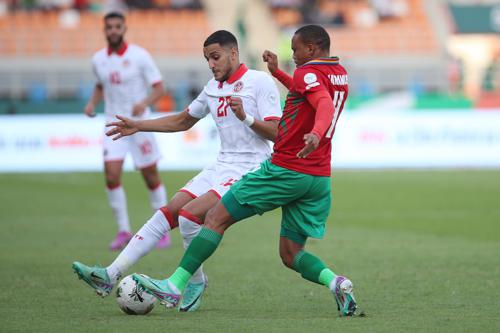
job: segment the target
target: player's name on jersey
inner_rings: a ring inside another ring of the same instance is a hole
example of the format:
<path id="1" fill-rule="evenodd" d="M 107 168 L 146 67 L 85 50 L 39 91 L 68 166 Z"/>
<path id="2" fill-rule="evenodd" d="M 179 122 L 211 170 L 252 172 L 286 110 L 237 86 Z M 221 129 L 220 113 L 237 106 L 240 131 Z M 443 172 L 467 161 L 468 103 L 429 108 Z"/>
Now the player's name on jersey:
<path id="1" fill-rule="evenodd" d="M 348 83 L 348 76 L 346 75 L 328 75 L 328 76 L 330 80 L 333 85 L 347 85 Z"/>

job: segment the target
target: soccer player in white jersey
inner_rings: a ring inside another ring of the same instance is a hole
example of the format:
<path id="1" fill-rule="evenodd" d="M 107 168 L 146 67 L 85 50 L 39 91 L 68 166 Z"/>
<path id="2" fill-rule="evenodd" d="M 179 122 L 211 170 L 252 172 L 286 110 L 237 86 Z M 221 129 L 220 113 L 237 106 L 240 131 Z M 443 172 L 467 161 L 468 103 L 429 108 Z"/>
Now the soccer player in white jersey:
<path id="1" fill-rule="evenodd" d="M 93 68 L 97 81 L 91 98 L 83 112 L 90 117 L 95 116 L 95 108 L 104 98 L 106 122 L 110 121 L 117 115 L 127 116 L 136 119 L 144 119 L 148 117 L 150 112 L 149 106 L 157 101 L 163 94 L 162 77 L 151 56 L 145 49 L 133 44 L 127 44 L 123 38 L 126 31 L 125 18 L 121 13 L 111 12 L 104 17 L 104 30 L 108 46 L 95 53 L 92 59 Z M 121 182 L 122 166 L 127 153 L 131 152 L 136 168 L 140 170 L 149 190 L 151 207 L 155 211 L 166 204 L 167 198 L 166 191 L 161 181 L 156 164 L 160 156 L 156 141 L 152 133 L 138 133 L 123 140 L 115 141 L 104 135 L 103 146 L 104 168 L 108 199 L 118 226 L 118 233 L 110 245 L 110 250 L 114 251 L 122 249 L 132 237 L 131 229 L 128 216 L 126 198 Z M 156 245 L 160 248 L 168 247 L 171 241 L 167 233 Z"/>
<path id="2" fill-rule="evenodd" d="M 182 113 L 157 119 L 145 120 L 135 120 L 119 115 L 115 116 L 121 121 L 108 124 L 114 127 L 107 134 L 121 140 L 139 132 L 174 132 L 188 130 L 202 118 L 210 114 L 217 126 L 221 142 L 221 147 L 216 162 L 203 170 L 176 193 L 170 202 L 155 213 L 138 232 L 112 264 L 105 268 L 90 267 L 77 262 L 72 263 L 74 271 L 101 296 L 108 295 L 122 274 L 143 256 L 151 251 L 156 241 L 169 231 L 179 226 L 186 248 L 199 232 L 207 211 L 216 204 L 227 191 L 231 185 L 248 172 L 256 168 L 272 154 L 269 140 L 274 140 L 277 134 L 278 124 L 282 113 L 279 100 L 279 92 L 272 78 L 267 73 L 248 69 L 244 64 L 240 64 L 236 38 L 229 31 L 219 30 L 210 35 L 205 41 L 203 51 L 214 77 L 209 81 L 200 94 Z M 207 280 L 201 266 L 192 277 L 188 284 L 179 307 L 179 311 L 194 311 L 199 308 Z"/>

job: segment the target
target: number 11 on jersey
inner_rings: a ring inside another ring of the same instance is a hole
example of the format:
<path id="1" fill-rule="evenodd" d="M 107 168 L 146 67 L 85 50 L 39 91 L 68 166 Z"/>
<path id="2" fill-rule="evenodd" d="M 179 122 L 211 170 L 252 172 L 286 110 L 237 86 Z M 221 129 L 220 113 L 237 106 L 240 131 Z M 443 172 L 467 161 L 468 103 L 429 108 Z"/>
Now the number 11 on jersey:
<path id="1" fill-rule="evenodd" d="M 328 130 L 325 136 L 327 138 L 331 138 L 333 134 L 338 117 L 340 113 L 345 94 L 345 91 L 335 91 L 334 94 L 333 104 L 334 106 L 334 114 L 331 125 Z"/>

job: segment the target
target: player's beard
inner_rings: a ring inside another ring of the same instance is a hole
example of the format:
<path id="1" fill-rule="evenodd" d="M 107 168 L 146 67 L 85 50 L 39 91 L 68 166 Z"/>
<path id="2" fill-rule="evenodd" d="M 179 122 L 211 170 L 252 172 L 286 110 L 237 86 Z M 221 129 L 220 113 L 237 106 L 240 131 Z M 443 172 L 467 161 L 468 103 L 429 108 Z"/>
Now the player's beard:
<path id="1" fill-rule="evenodd" d="M 229 58 L 226 65 L 227 70 L 225 72 L 224 76 L 217 80 L 220 82 L 223 82 L 227 80 L 231 75 L 233 71 L 232 70 L 231 62 Z"/>
<path id="2" fill-rule="evenodd" d="M 109 37 L 107 38 L 108 44 L 109 47 L 113 49 L 118 49 L 122 44 L 124 40 L 123 34 L 114 41 Z"/>

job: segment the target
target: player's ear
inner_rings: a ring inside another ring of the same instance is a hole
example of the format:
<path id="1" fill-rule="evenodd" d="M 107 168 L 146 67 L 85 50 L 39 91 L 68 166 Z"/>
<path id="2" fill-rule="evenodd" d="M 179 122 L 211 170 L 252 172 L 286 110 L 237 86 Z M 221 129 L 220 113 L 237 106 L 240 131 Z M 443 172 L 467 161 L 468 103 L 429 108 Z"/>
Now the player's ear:
<path id="1" fill-rule="evenodd" d="M 313 56 L 315 54 L 316 50 L 316 45 L 312 43 L 307 43 L 306 46 L 308 52 L 310 56 Z"/>
<path id="2" fill-rule="evenodd" d="M 231 57 L 233 61 L 234 59 L 234 61 L 238 59 L 238 48 L 233 46 L 232 48 L 231 46 Z"/>

